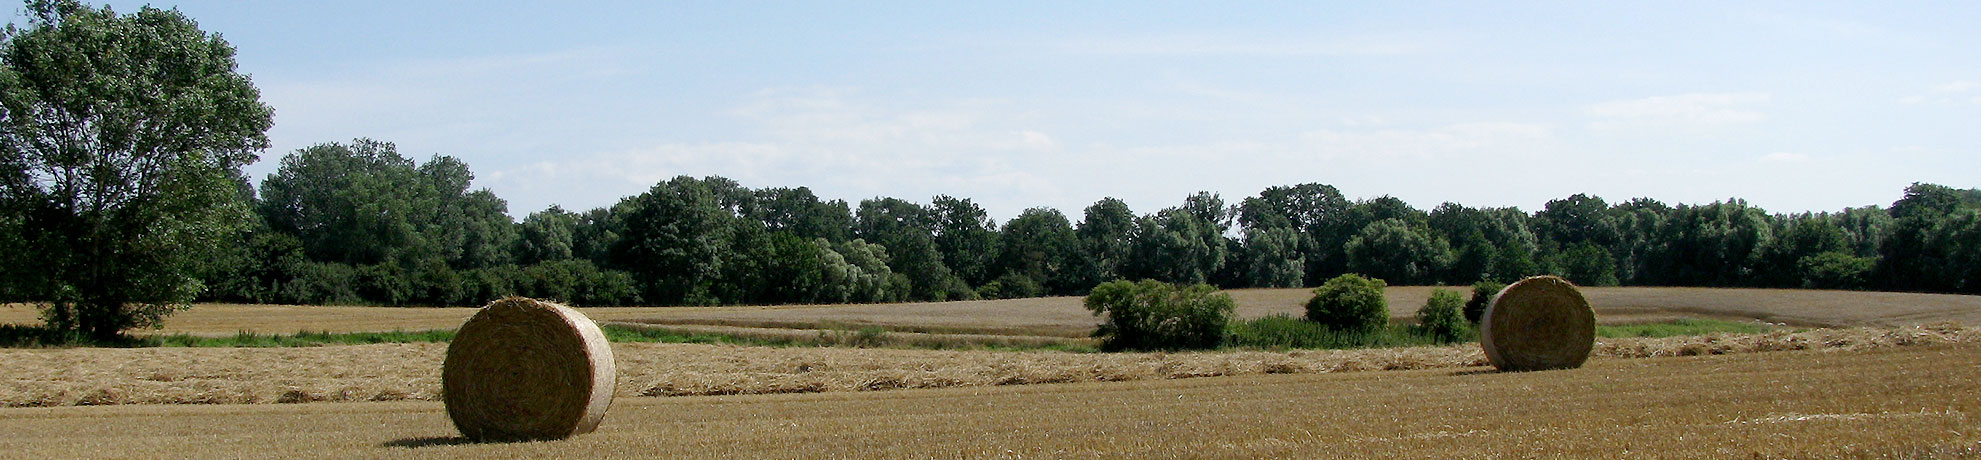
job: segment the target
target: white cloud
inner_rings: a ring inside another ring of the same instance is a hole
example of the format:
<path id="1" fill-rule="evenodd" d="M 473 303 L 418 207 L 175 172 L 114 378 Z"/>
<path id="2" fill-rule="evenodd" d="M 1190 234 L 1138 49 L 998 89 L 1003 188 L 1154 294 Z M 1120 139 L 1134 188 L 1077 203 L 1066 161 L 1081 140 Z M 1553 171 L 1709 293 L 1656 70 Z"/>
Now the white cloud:
<path id="1" fill-rule="evenodd" d="M 1674 96 L 1660 96 L 1600 103 L 1587 108 L 1586 113 L 1596 119 L 1590 125 L 1598 129 L 1641 127 L 1702 127 L 1754 123 L 1766 120 L 1767 114 L 1751 107 L 1771 100 L 1770 93 L 1756 92 L 1732 93 L 1693 93 Z"/>
<path id="2" fill-rule="evenodd" d="M 1759 160 L 1765 163 L 1801 163 L 1810 160 L 1809 156 L 1805 154 L 1786 152 L 1774 152 L 1762 156 Z"/>
<path id="3" fill-rule="evenodd" d="M 1932 89 L 1934 93 L 1964 93 L 1981 87 L 1981 82 L 1971 81 L 1957 81 L 1938 86 Z"/>
<path id="4" fill-rule="evenodd" d="M 1301 134 L 1302 147 L 1325 159 L 1373 159 L 1389 162 L 1447 161 L 1488 156 L 1497 156 L 1529 146 L 1548 142 L 1552 136 L 1552 127 L 1540 124 L 1494 122 L 1490 123 L 1462 123 L 1427 129 L 1321 129 Z"/>
<path id="5" fill-rule="evenodd" d="M 1925 93 L 1900 98 L 1901 103 L 1914 105 L 1923 104 L 1953 104 L 1966 103 L 1981 104 L 1981 89 L 1981 81 L 1961 80 L 1938 85 L 1928 89 Z"/>
<path id="6" fill-rule="evenodd" d="M 1053 162 L 1061 147 L 1055 137 L 998 101 L 967 99 L 925 102 L 921 98 L 870 96 L 857 90 L 826 88 L 783 88 L 758 91 L 727 112 L 756 134 L 745 136 L 746 141 L 671 143 L 543 161 L 498 176 L 505 179 L 529 176 L 552 183 L 611 190 L 604 199 L 637 194 L 657 182 L 679 175 L 728 177 L 750 187 L 809 186 L 823 197 L 856 200 L 883 195 L 919 201 L 940 193 L 973 198 L 991 209 L 991 201 L 1011 212 L 1044 202 L 1046 196 L 1060 192 L 1044 164 Z M 914 104 L 894 100 L 918 100 Z"/>

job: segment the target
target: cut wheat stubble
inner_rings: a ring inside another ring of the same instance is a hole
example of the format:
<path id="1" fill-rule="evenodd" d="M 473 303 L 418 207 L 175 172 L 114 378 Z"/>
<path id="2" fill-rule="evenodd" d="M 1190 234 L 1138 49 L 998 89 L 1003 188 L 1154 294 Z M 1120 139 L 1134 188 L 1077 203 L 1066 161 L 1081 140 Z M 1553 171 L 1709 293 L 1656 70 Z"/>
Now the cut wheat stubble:
<path id="1" fill-rule="evenodd" d="M 1537 276 L 1527 278 L 1508 286 L 1494 296 L 1480 323 L 1481 345 L 1490 362 L 1503 371 L 1527 371 L 1578 368 L 1587 360 L 1594 346 L 1595 326 L 1594 310 L 1571 282 L 1555 276 Z"/>
<path id="2" fill-rule="evenodd" d="M 442 394 L 450 418 L 464 437 L 480 441 L 506 441 L 560 439 L 594 430 L 603 418 L 613 396 L 616 372 L 610 345 L 596 324 L 580 313 L 563 305 L 513 296 L 490 303 L 463 324 L 448 349 L 442 368 Z"/>

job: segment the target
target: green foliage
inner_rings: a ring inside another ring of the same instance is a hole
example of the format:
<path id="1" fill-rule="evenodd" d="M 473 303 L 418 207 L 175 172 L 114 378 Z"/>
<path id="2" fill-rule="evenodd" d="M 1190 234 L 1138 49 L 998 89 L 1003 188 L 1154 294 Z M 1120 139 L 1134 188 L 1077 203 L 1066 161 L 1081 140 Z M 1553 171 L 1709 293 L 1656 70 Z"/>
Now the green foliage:
<path id="1" fill-rule="evenodd" d="M 1073 286 L 1092 286 L 1108 280 L 1123 278 L 1125 274 L 1122 270 L 1131 256 L 1133 249 L 1133 234 L 1135 230 L 1135 216 L 1127 205 L 1119 199 L 1108 197 L 1084 209 L 1083 218 L 1074 231 L 1079 240 L 1079 254 Z"/>
<path id="2" fill-rule="evenodd" d="M 1070 294 L 1080 289 L 1074 259 L 1079 248 L 1079 240 L 1070 222 L 1059 211 L 1048 208 L 1029 208 L 1005 225 L 996 264 L 997 270 L 1002 274 L 992 283 L 1001 283 L 997 298 L 1028 297 L 1048 293 Z"/>
<path id="3" fill-rule="evenodd" d="M 974 292 L 947 266 L 935 242 L 934 218 L 929 210 L 917 204 L 894 198 L 862 200 L 856 213 L 856 236 L 870 242 L 884 246 L 887 250 L 887 265 L 894 269 L 894 274 L 906 280 L 907 298 L 918 300 L 964 300 L 974 296 Z"/>
<path id="4" fill-rule="evenodd" d="M 934 232 L 934 244 L 946 266 L 952 270 L 961 281 L 973 285 L 988 282 L 990 278 L 997 275 L 999 236 L 995 224 L 984 210 L 971 200 L 940 195 L 933 198 L 928 209 Z"/>
<path id="5" fill-rule="evenodd" d="M 1773 287 L 1800 287 L 1805 284 L 1804 273 L 1800 266 L 1802 260 L 1819 254 L 1835 252 L 1840 253 L 1848 248 L 1847 238 L 1843 230 L 1823 217 L 1810 214 L 1802 214 L 1776 218 L 1775 237 L 1760 252 L 1759 271 L 1760 284 Z"/>
<path id="6" fill-rule="evenodd" d="M 1345 249 L 1348 259 L 1348 268 L 1352 271 L 1409 285 L 1430 284 L 1450 265 L 1452 258 L 1450 248 L 1446 242 L 1403 219 L 1391 218 L 1375 222 L 1365 227 L 1353 238 L 1349 240 Z"/>
<path id="7" fill-rule="evenodd" d="M 1346 256 L 1342 249 L 1346 243 L 1361 227 L 1350 224 L 1350 209 L 1354 206 L 1333 186 L 1315 183 L 1308 183 L 1287 187 L 1269 187 L 1256 196 L 1243 200 L 1238 209 L 1238 221 L 1248 231 L 1271 228 L 1293 228 L 1302 235 L 1301 256 L 1305 264 L 1303 278 L 1298 286 L 1316 286 L 1327 278 L 1345 272 Z"/>
<path id="8" fill-rule="evenodd" d="M 1329 280 L 1314 290 L 1314 295 L 1306 305 L 1306 319 L 1336 331 L 1359 333 L 1377 330 L 1389 324 L 1389 314 L 1385 292 L 1387 285 L 1383 280 L 1370 278 L 1351 273 L 1341 275 Z"/>
<path id="9" fill-rule="evenodd" d="M 779 187 L 760 189 L 753 192 L 754 199 L 744 209 L 745 216 L 762 224 L 767 231 L 784 232 L 806 239 L 824 239 L 832 243 L 842 242 L 852 238 L 853 216 L 846 202 L 841 200 L 821 201 L 808 187 L 794 188 Z"/>
<path id="10" fill-rule="evenodd" d="M 1418 325 L 1422 333 L 1448 343 L 1468 340 L 1472 334 L 1471 324 L 1465 320 L 1461 311 L 1465 300 L 1457 291 L 1439 288 L 1434 289 L 1426 304 L 1418 311 Z"/>
<path id="11" fill-rule="evenodd" d="M 1576 244 L 1551 256 L 1548 263 L 1554 267 L 1556 273 L 1577 284 L 1588 286 L 1616 286 L 1618 282 L 1615 271 L 1615 264 L 1609 251 L 1588 242 Z"/>
<path id="12" fill-rule="evenodd" d="M 1284 227 L 1249 230 L 1243 248 L 1248 254 L 1245 258 L 1247 265 L 1246 275 L 1253 287 L 1299 287 L 1304 279 L 1306 265 L 1303 250 L 1304 235 L 1293 229 Z"/>
<path id="13" fill-rule="evenodd" d="M 1802 287 L 1817 289 L 1861 289 L 1865 288 L 1877 264 L 1877 258 L 1854 256 L 1840 252 L 1827 252 L 1800 259 L 1796 265 L 1803 281 Z"/>
<path id="14" fill-rule="evenodd" d="M 1227 258 L 1227 249 L 1222 235 L 1215 223 L 1207 221 L 1189 210 L 1171 207 L 1156 214 L 1137 218 L 1128 261 L 1121 267 L 1122 271 L 1132 277 L 1187 284 L 1204 283 L 1210 281 L 1212 274 L 1222 268 Z"/>
<path id="15" fill-rule="evenodd" d="M 1463 312 L 1465 319 L 1470 323 L 1476 325 L 1482 320 L 1484 312 L 1490 305 L 1493 296 L 1505 288 L 1507 284 L 1494 281 L 1480 281 L 1471 285 L 1472 292 L 1471 296 L 1464 305 Z"/>
<path id="16" fill-rule="evenodd" d="M 833 245 L 834 252 L 823 255 L 828 260 L 823 284 L 834 287 L 823 299 L 859 303 L 900 301 L 906 299 L 908 294 L 907 280 L 904 276 L 894 273 L 886 262 L 888 258 L 886 248 L 860 239 L 855 239 Z"/>
<path id="17" fill-rule="evenodd" d="M 1535 232 L 1553 248 L 1563 248 L 1585 243 L 1607 248 L 1618 240 L 1620 231 L 1615 220 L 1611 219 L 1610 208 L 1602 198 L 1585 194 L 1576 194 L 1563 199 L 1552 200 L 1544 205 L 1544 209 L 1535 215 Z"/>
<path id="18" fill-rule="evenodd" d="M 456 158 L 437 155 L 420 165 L 398 153 L 393 143 L 358 138 L 349 144 L 329 143 L 314 145 L 285 155 L 277 172 L 263 181 L 263 200 L 258 209 L 272 229 L 297 237 L 312 260 L 362 265 L 393 263 L 409 270 L 428 260 L 444 263 L 457 270 L 507 264 L 517 231 L 507 213 L 506 203 L 487 190 L 468 190 L 473 177 L 467 165 Z"/>
<path id="19" fill-rule="evenodd" d="M 1646 282 L 1653 284 L 1688 286 L 1729 286 L 1758 284 L 1757 270 L 1762 250 L 1770 244 L 1773 234 L 1765 212 L 1739 199 L 1702 206 L 1680 206 L 1672 210 L 1658 238 L 1661 242 L 1648 258 L 1650 262 Z"/>
<path id="20" fill-rule="evenodd" d="M 526 265 L 547 262 L 569 260 L 576 254 L 576 235 L 580 222 L 581 216 L 554 205 L 546 209 L 530 214 L 518 226 L 518 234 L 512 254 L 517 263 Z"/>
<path id="21" fill-rule="evenodd" d="M 1610 214 L 1618 231 L 1618 239 L 1610 248 L 1617 266 L 1616 277 L 1620 284 L 1643 284 L 1657 276 L 1650 271 L 1657 261 L 1650 259 L 1656 255 L 1663 241 L 1660 235 L 1673 209 L 1659 201 L 1646 198 L 1636 198 L 1613 207 Z"/>
<path id="22" fill-rule="evenodd" d="M 637 278 L 645 281 L 643 298 L 650 302 L 678 305 L 718 304 L 717 282 L 723 277 L 724 266 L 737 258 L 733 252 L 738 225 L 735 213 L 722 205 L 723 180 L 718 178 L 700 179 L 681 176 L 656 185 L 647 192 L 626 200 L 627 209 L 622 215 L 623 231 L 614 249 L 614 266 L 634 273 Z"/>
<path id="23" fill-rule="evenodd" d="M 1016 273 L 1007 273 L 998 278 L 977 288 L 977 296 L 982 299 L 1007 299 L 1037 297 L 1045 295 L 1047 292 L 1044 286 L 1040 284 L 1034 278 Z"/>
<path id="24" fill-rule="evenodd" d="M 25 28 L 10 24 L 0 38 L 0 156 L 0 215 L 1 244 L 7 297 L 40 304 L 46 324 L 59 331 L 113 341 L 124 329 L 156 325 L 164 317 L 183 308 L 206 288 L 197 277 L 225 241 L 248 226 L 235 176 L 267 146 L 272 113 L 246 75 L 237 73 L 233 47 L 177 11 L 146 7 L 123 16 L 108 8 L 94 9 L 75 1 L 29 1 Z"/>
<path id="25" fill-rule="evenodd" d="M 1429 215 L 1429 226 L 1434 234 L 1449 241 L 1453 252 L 1452 262 L 1443 279 L 1447 281 L 1468 280 L 1488 280 L 1511 281 L 1540 271 L 1535 260 L 1539 241 L 1527 224 L 1528 217 L 1515 208 L 1472 209 L 1452 203 L 1443 203 Z"/>
<path id="26" fill-rule="evenodd" d="M 1094 336 L 1102 338 L 1104 350 L 1160 350 L 1216 348 L 1221 345 L 1235 307 L 1232 298 L 1209 285 L 1199 284 L 1184 286 L 1150 280 L 1134 283 L 1118 280 L 1097 285 L 1084 300 L 1085 307 L 1095 315 L 1104 317 L 1104 321 Z"/>
<path id="27" fill-rule="evenodd" d="M 1981 268 L 1974 265 L 1981 262 L 1981 189 L 1959 190 L 1932 184 L 1914 184 L 1907 189 L 1904 198 L 1892 205 L 1891 214 L 1895 222 L 1881 249 L 1882 257 L 1876 270 L 1879 284 L 1893 289 L 1972 293 L 1981 293 Z"/>

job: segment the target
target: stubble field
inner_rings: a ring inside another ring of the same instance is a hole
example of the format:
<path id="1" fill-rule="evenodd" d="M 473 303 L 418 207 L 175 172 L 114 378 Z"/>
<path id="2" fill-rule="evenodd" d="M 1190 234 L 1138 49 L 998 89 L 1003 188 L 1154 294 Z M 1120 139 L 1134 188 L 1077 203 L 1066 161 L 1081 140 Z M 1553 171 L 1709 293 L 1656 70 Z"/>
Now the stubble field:
<path id="1" fill-rule="evenodd" d="M 1052 351 L 931 350 L 615 343 L 619 364 L 616 406 L 599 433 L 557 443 L 469 444 L 455 437 L 437 400 L 443 344 L 394 344 L 284 348 L 0 349 L 0 457 L 47 458 L 161 457 L 702 458 L 1377 457 L 1931 457 L 1981 455 L 1975 396 L 1981 372 L 1981 330 L 1958 324 L 1981 324 L 1981 297 L 1857 292 L 1663 288 L 1584 288 L 1604 324 L 1644 323 L 1684 317 L 1768 322 L 1818 328 L 1743 335 L 1602 339 L 1586 369 L 1522 374 L 1493 373 L 1475 344 L 1394 349 L 1099 354 Z M 890 333 L 1079 340 L 1097 323 L 1074 297 L 996 301 L 878 305 L 584 309 L 599 322 L 794 334 L 881 327 Z M 238 332 L 426 330 L 456 328 L 474 309 L 202 305 L 173 317 L 162 332 L 225 336 Z M 1242 318 L 1301 311 L 1307 289 L 1232 290 Z M 1432 288 L 1398 287 L 1389 289 L 1393 317 L 1410 318 Z M 33 324 L 31 309 L 0 306 L 0 323 Z"/>
<path id="2" fill-rule="evenodd" d="M 564 441 L 509 444 L 471 444 L 456 437 L 439 402 L 272 405 L 183 405 L 6 409 L 0 420 L 0 452 L 21 458 L 573 458 L 1854 458 L 1967 458 L 1981 453 L 1981 346 L 1932 345 L 1849 352 L 1804 351 L 1673 358 L 1598 360 L 1579 370 L 1500 374 L 1476 368 L 960 388 L 879 392 L 618 399 L 598 432 Z"/>

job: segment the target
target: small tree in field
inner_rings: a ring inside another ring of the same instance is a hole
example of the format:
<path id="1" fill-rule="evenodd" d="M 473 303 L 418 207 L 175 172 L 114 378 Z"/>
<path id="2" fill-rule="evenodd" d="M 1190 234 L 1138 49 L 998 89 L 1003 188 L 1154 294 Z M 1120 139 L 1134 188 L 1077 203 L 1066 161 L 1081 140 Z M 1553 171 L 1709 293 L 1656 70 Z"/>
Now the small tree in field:
<path id="1" fill-rule="evenodd" d="M 0 224 L 15 227 L 14 250 L 1 255 L 14 299 L 40 303 L 48 328 L 105 340 L 116 338 L 123 329 L 152 325 L 185 306 L 204 288 L 194 275 L 220 244 L 248 222 L 234 177 L 267 143 L 272 114 L 247 76 L 235 72 L 234 48 L 177 11 L 145 8 L 130 16 L 88 7 L 72 0 L 29 0 L 26 29 L 10 25 L 0 36 L 0 206 L 19 220 Z"/>
<path id="2" fill-rule="evenodd" d="M 1104 316 L 1104 323 L 1094 334 L 1102 339 L 1103 350 L 1136 350 L 1205 349 L 1219 347 L 1223 342 L 1226 328 L 1235 308 L 1231 297 L 1206 284 L 1182 286 L 1147 279 L 1139 283 L 1118 280 L 1097 285 L 1086 298 L 1084 304 L 1094 315 Z"/>
<path id="3" fill-rule="evenodd" d="M 1314 290 L 1314 295 L 1306 305 L 1306 316 L 1308 320 L 1317 322 L 1334 330 L 1356 332 L 1374 331 L 1387 326 L 1389 315 L 1385 293 L 1386 283 L 1380 279 L 1374 279 L 1351 273 L 1335 277 Z"/>
<path id="4" fill-rule="evenodd" d="M 1469 322 L 1476 325 L 1482 320 L 1484 311 L 1489 305 L 1493 296 L 1506 287 L 1506 284 L 1493 281 L 1480 281 L 1472 285 L 1472 295 L 1463 308 L 1464 317 Z"/>
<path id="5" fill-rule="evenodd" d="M 1434 290 L 1424 306 L 1418 313 L 1419 328 L 1424 333 L 1444 342 L 1455 342 L 1465 337 L 1469 325 L 1464 320 L 1461 311 L 1464 298 L 1456 291 L 1439 288 Z"/>

